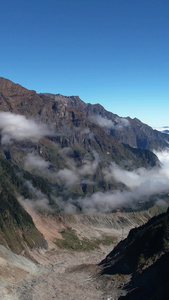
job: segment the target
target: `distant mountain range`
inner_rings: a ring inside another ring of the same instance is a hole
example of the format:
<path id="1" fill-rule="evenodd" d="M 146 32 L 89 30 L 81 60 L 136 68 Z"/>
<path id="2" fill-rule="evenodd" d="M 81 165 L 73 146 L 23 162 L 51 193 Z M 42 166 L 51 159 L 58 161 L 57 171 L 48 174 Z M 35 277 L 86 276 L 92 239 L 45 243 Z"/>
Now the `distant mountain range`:
<path id="1" fill-rule="evenodd" d="M 153 129 L 159 131 L 163 133 L 169 134 L 169 126 L 165 126 L 161 127 L 156 127 Z"/>

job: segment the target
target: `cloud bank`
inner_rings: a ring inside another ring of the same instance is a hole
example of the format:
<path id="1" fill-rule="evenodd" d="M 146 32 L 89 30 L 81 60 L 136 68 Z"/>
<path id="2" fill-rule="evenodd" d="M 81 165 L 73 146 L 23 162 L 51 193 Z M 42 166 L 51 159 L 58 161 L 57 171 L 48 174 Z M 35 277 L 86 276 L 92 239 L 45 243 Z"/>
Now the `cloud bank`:
<path id="1" fill-rule="evenodd" d="M 70 159 L 69 154 L 73 152 L 71 148 L 65 148 L 60 152 L 66 158 L 67 167 L 57 172 L 49 169 L 50 164 L 46 161 L 36 155 L 31 153 L 26 156 L 25 165 L 28 171 L 37 170 L 41 173 L 53 180 L 53 182 L 61 183 L 63 186 L 65 195 L 61 196 L 57 198 L 54 194 L 50 195 L 51 197 L 64 213 L 76 213 L 80 210 L 86 213 L 109 212 L 113 210 L 124 208 L 137 208 L 139 203 L 147 203 L 153 196 L 158 205 L 166 205 L 162 196 L 163 193 L 168 194 L 169 192 L 169 152 L 161 152 L 156 154 L 161 162 L 161 167 L 155 167 L 150 169 L 140 168 L 130 171 L 125 170 L 114 163 L 110 163 L 109 167 L 103 169 L 104 180 L 109 184 L 116 181 L 126 186 L 126 190 L 111 190 L 104 192 L 100 191 L 91 195 L 87 195 L 74 200 L 71 196 L 66 200 L 63 200 L 64 196 L 69 195 L 69 191 L 73 185 L 85 183 L 95 184 L 89 180 L 90 176 L 96 174 L 100 161 L 99 153 L 94 152 L 85 156 L 80 166 L 77 165 L 74 160 Z M 37 209 L 43 208 L 49 211 L 50 207 L 48 198 L 40 191 L 33 187 L 30 182 L 25 182 L 32 194 L 32 199 L 25 199 L 28 205 Z"/>
<path id="2" fill-rule="evenodd" d="M 152 196 L 156 196 L 156 201 L 158 205 L 166 205 L 166 202 L 164 202 L 160 195 L 162 193 L 169 193 L 169 152 L 161 152 L 156 154 L 161 162 L 161 168 L 157 167 L 148 170 L 144 168 L 140 168 L 133 171 L 128 171 L 124 170 L 114 163 L 112 163 L 108 169 L 104 169 L 104 176 L 106 181 L 109 182 L 115 180 L 122 183 L 126 185 L 126 190 L 112 190 L 105 192 L 98 192 L 88 196 L 82 197 L 75 201 L 74 199 L 70 198 L 63 207 L 59 199 L 59 203 L 63 209 L 67 213 L 73 213 L 78 210 L 76 208 L 77 206 L 81 207 L 82 211 L 88 213 L 104 212 L 109 212 L 118 208 L 135 208 L 139 202 L 142 203 L 148 202 Z"/>
<path id="3" fill-rule="evenodd" d="M 52 131 L 44 124 L 39 124 L 34 121 L 35 120 L 28 119 L 24 116 L 23 115 L 19 115 L 8 112 L 0 112 L 0 122 L 1 140 L 1 144 L 11 144 L 13 140 L 19 141 L 28 140 L 35 142 L 39 141 L 41 138 L 47 135 L 53 135 Z"/>

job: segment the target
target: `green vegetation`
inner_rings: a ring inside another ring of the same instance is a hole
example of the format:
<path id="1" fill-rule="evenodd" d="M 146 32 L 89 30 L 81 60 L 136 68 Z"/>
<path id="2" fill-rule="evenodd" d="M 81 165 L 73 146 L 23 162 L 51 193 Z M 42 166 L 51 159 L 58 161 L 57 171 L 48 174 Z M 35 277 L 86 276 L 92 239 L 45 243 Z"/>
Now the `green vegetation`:
<path id="1" fill-rule="evenodd" d="M 146 262 L 146 260 L 143 253 L 141 253 L 138 260 L 138 265 L 139 267 L 145 264 Z"/>
<path id="2" fill-rule="evenodd" d="M 22 185 L 22 177 L 17 176 L 17 172 L 15 173 L 9 162 L 2 159 L 0 159 L 0 221 L 0 244 L 7 246 L 16 253 L 20 253 L 28 246 L 32 248 L 35 247 L 45 247 L 47 246 L 42 234 L 37 230 L 30 215 L 27 213 L 19 203 L 15 195 L 18 190 Z"/>
<path id="3" fill-rule="evenodd" d="M 55 243 L 59 248 L 64 249 L 78 251 L 92 251 L 99 248 L 100 245 L 110 245 L 116 242 L 116 239 L 113 237 L 109 236 L 105 236 L 101 239 L 94 239 L 90 240 L 84 237 L 83 238 L 79 238 L 77 235 L 75 230 L 71 229 L 68 229 L 61 232 L 63 239 L 56 239 Z"/>

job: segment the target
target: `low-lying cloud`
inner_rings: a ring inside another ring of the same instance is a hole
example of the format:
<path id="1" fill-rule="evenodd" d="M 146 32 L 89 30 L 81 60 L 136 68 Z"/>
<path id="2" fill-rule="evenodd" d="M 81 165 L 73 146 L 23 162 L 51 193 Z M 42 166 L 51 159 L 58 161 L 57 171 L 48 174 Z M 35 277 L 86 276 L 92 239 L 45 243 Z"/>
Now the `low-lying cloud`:
<path id="1" fill-rule="evenodd" d="M 166 205 L 166 202 L 160 198 L 160 193 L 169 193 L 169 152 L 161 152 L 156 154 L 161 162 L 161 168 L 157 167 L 150 169 L 140 168 L 133 171 L 128 171 L 124 170 L 117 165 L 112 163 L 109 168 L 105 169 L 104 170 L 105 181 L 110 182 L 115 180 L 126 185 L 126 190 L 112 190 L 105 192 L 97 192 L 91 195 L 87 195 L 84 197 L 80 197 L 77 201 L 71 198 L 67 201 L 65 206 L 62 207 L 66 213 L 73 213 L 77 210 L 77 206 L 81 208 L 82 211 L 88 213 L 105 212 L 109 212 L 115 209 L 121 208 L 136 207 L 138 203 L 144 203 L 150 201 L 152 196 L 156 196 L 156 203 L 159 205 Z"/>
<path id="2" fill-rule="evenodd" d="M 30 195 L 31 193 L 31 198 L 28 198 L 26 199 L 21 196 L 18 197 L 18 200 L 23 207 L 25 208 L 27 207 L 35 210 L 39 210 L 43 211 L 44 210 L 50 212 L 52 212 L 53 211 L 50 205 L 48 197 L 42 193 L 39 189 L 35 188 L 31 182 L 27 180 L 24 183 L 24 184 L 29 190 Z"/>
<path id="3" fill-rule="evenodd" d="M 103 169 L 104 180 L 109 184 L 115 181 L 126 186 L 126 189 L 122 190 L 110 190 L 105 192 L 101 191 L 75 199 L 70 196 L 66 201 L 61 196 L 57 198 L 54 194 L 50 196 L 65 213 L 76 213 L 80 210 L 86 213 L 109 212 L 116 209 L 127 208 L 135 208 L 138 204 L 147 202 L 154 197 L 158 205 L 167 205 L 162 196 L 163 193 L 169 193 L 169 152 L 161 152 L 156 154 L 161 162 L 161 167 L 155 167 L 150 169 L 140 168 L 130 171 L 125 170 L 114 163 L 111 163 L 109 167 Z M 30 171 L 34 166 L 52 178 L 57 182 L 63 184 L 65 195 L 69 194 L 69 188 L 77 184 L 81 184 L 85 182 L 91 184 L 95 184 L 89 181 L 90 176 L 95 174 L 99 165 L 100 158 L 97 152 L 94 152 L 85 156 L 80 167 L 72 160 L 67 157 L 72 151 L 71 148 L 64 148 L 61 153 L 67 158 L 67 167 L 57 172 L 51 171 L 48 169 L 50 164 L 41 158 L 36 156 L 32 153 L 27 155 L 25 162 L 25 164 Z M 48 199 L 45 195 L 32 186 L 31 182 L 27 182 L 26 184 L 32 194 L 32 200 L 26 199 L 28 205 L 37 209 L 43 208 L 50 211 L 50 207 Z"/>
<path id="4" fill-rule="evenodd" d="M 100 159 L 98 153 L 95 151 L 93 151 L 92 154 L 89 154 L 85 156 L 82 162 L 81 166 L 78 167 L 73 160 L 67 160 L 67 165 L 70 167 L 59 170 L 55 176 L 65 184 L 65 186 L 69 187 L 74 185 L 75 184 L 79 184 L 85 181 L 84 177 L 86 176 L 90 176 L 94 175 L 97 169 Z M 67 149 L 70 151 L 68 147 Z"/>
<path id="5" fill-rule="evenodd" d="M 48 161 L 46 161 L 39 156 L 34 154 L 35 153 L 28 153 L 25 159 L 24 166 L 25 170 L 30 171 L 28 172 L 35 171 L 40 171 L 42 172 L 49 168 L 50 164 Z"/>
<path id="6" fill-rule="evenodd" d="M 28 140 L 35 142 L 39 141 L 42 137 L 49 135 L 53 135 L 53 132 L 44 124 L 39 124 L 35 122 L 35 121 L 31 119 L 27 119 L 25 116 L 21 115 L 14 114 L 9 112 L 0 112 L 0 124 L 1 140 L 1 144 L 11 144 L 13 140 L 19 141 Z"/>
<path id="7" fill-rule="evenodd" d="M 160 153 L 156 153 L 156 154 L 159 159 L 161 163 L 161 167 L 155 167 L 150 169 L 142 168 L 135 169 L 134 171 L 128 171 L 124 170 L 114 163 L 111 164 L 108 169 L 104 171 L 105 176 L 105 180 L 109 181 L 114 178 L 117 182 L 121 182 L 126 185 L 129 189 L 134 189 L 139 188 L 143 186 L 148 185 L 148 190 L 155 190 L 156 193 L 159 189 L 159 192 L 163 191 L 165 185 L 167 189 L 169 186 L 169 153 L 167 152 L 158 152 Z M 153 186 L 154 188 L 151 187 Z"/>
<path id="8" fill-rule="evenodd" d="M 95 115 L 90 117 L 91 122 L 92 122 L 99 126 L 104 128 L 111 129 L 121 130 L 125 127 L 128 127 L 130 124 L 128 120 L 124 118 L 116 118 L 116 122 L 113 121 L 109 119 L 105 118 L 100 115 Z"/>

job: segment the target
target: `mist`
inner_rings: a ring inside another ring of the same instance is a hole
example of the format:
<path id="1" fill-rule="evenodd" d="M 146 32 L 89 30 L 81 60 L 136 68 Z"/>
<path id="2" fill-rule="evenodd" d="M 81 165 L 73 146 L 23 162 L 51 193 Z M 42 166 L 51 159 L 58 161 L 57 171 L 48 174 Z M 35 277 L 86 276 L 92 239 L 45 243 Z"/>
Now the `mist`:
<path id="1" fill-rule="evenodd" d="M 30 171 L 28 172 L 35 171 L 40 171 L 42 172 L 49 168 L 50 164 L 48 161 L 46 161 L 39 156 L 33 153 L 28 153 L 26 157 L 25 156 L 24 166 L 25 170 Z"/>
<path id="2" fill-rule="evenodd" d="M 137 168 L 131 172 L 123 169 L 113 162 L 107 168 L 102 169 L 104 179 L 108 184 L 115 181 L 124 185 L 126 189 L 120 190 L 111 190 L 103 192 L 101 191 L 88 195 L 74 199 L 67 197 L 69 194 L 69 189 L 75 185 L 79 185 L 85 182 L 88 184 L 94 185 L 95 183 L 89 180 L 90 176 L 96 174 L 99 164 L 101 160 L 99 154 L 95 151 L 85 156 L 80 166 L 72 159 L 68 156 L 72 153 L 72 149 L 68 147 L 61 150 L 60 153 L 65 159 L 67 166 L 57 172 L 55 170 L 50 171 L 48 162 L 32 153 L 28 154 L 25 159 L 25 168 L 30 171 L 37 169 L 42 175 L 43 173 L 54 181 L 63 185 L 63 189 L 66 196 L 67 200 L 63 200 L 61 196 L 57 197 L 53 194 L 50 196 L 63 212 L 68 214 L 77 213 L 80 211 L 86 213 L 96 213 L 100 212 L 107 213 L 117 209 L 131 208 L 135 209 L 139 203 L 145 203 L 150 201 L 153 195 L 157 204 L 164 206 L 168 205 L 160 195 L 169 193 L 169 152 L 161 152 L 155 153 L 160 160 L 161 166 L 155 167 L 149 169 L 141 168 Z M 42 193 L 32 186 L 31 182 L 27 182 L 26 184 L 28 184 L 34 199 L 26 199 L 26 203 L 30 206 L 39 209 L 42 207 L 48 211 L 51 209 L 47 197 Z"/>
<path id="3" fill-rule="evenodd" d="M 31 198 L 26 199 L 21 196 L 18 196 L 18 200 L 21 205 L 25 208 L 27 207 L 32 209 L 35 210 L 39 210 L 43 211 L 52 212 L 53 210 L 50 204 L 48 197 L 39 190 L 40 189 L 35 188 L 31 182 L 32 181 L 26 180 L 25 179 L 24 185 L 28 188 L 31 195 Z"/>
<path id="4" fill-rule="evenodd" d="M 126 127 L 130 126 L 130 124 L 128 120 L 124 118 L 120 118 L 118 117 L 116 118 L 116 122 L 113 121 L 109 119 L 103 117 L 99 115 L 94 115 L 96 116 L 91 116 L 90 118 L 91 122 L 92 122 L 99 126 L 100 127 L 110 129 L 122 130 L 125 126 Z"/>
<path id="5" fill-rule="evenodd" d="M 161 200 L 160 194 L 165 193 L 169 193 L 169 152 L 163 152 L 155 153 L 158 157 L 161 163 L 161 167 L 155 167 L 150 169 L 140 168 L 136 169 L 133 171 L 127 171 L 121 168 L 117 165 L 115 163 L 111 163 L 109 167 L 104 169 L 104 177 L 107 182 L 111 182 L 113 180 L 122 183 L 126 186 L 126 190 L 112 190 L 105 192 L 98 192 L 91 195 L 87 195 L 75 200 L 71 198 L 65 203 L 61 203 L 61 198 L 58 203 L 65 213 L 73 213 L 78 212 L 77 206 L 80 207 L 83 212 L 88 213 L 109 212 L 113 210 L 124 208 L 135 208 L 139 202 L 144 203 L 149 202 L 152 196 L 156 196 L 156 201 L 157 205 L 167 206 L 166 202 L 162 198 Z"/>
<path id="6" fill-rule="evenodd" d="M 61 182 L 65 184 L 66 187 L 70 187 L 74 185 L 75 184 L 79 184 L 84 183 L 86 179 L 83 177 L 87 176 L 91 176 L 94 175 L 96 171 L 100 161 L 99 154 L 95 151 L 94 151 L 90 154 L 86 154 L 82 162 L 81 166 L 77 166 L 73 159 L 68 158 L 66 159 L 68 167 L 60 170 L 55 174 L 55 178 L 58 178 Z M 62 151 L 62 155 L 66 156 L 71 151 L 70 148 L 66 148 L 66 150 Z M 93 183 L 92 181 L 91 184 Z"/>
<path id="7" fill-rule="evenodd" d="M 37 142 L 43 137 L 48 135 L 49 136 L 53 135 L 53 132 L 49 129 L 47 125 L 43 124 L 39 124 L 35 122 L 35 121 L 31 119 L 27 119 L 25 116 L 21 115 L 14 114 L 9 112 L 0 112 L 0 124 L 1 140 L 1 144 L 11 144 L 14 140 L 18 141 L 29 140 L 33 142 Z"/>

